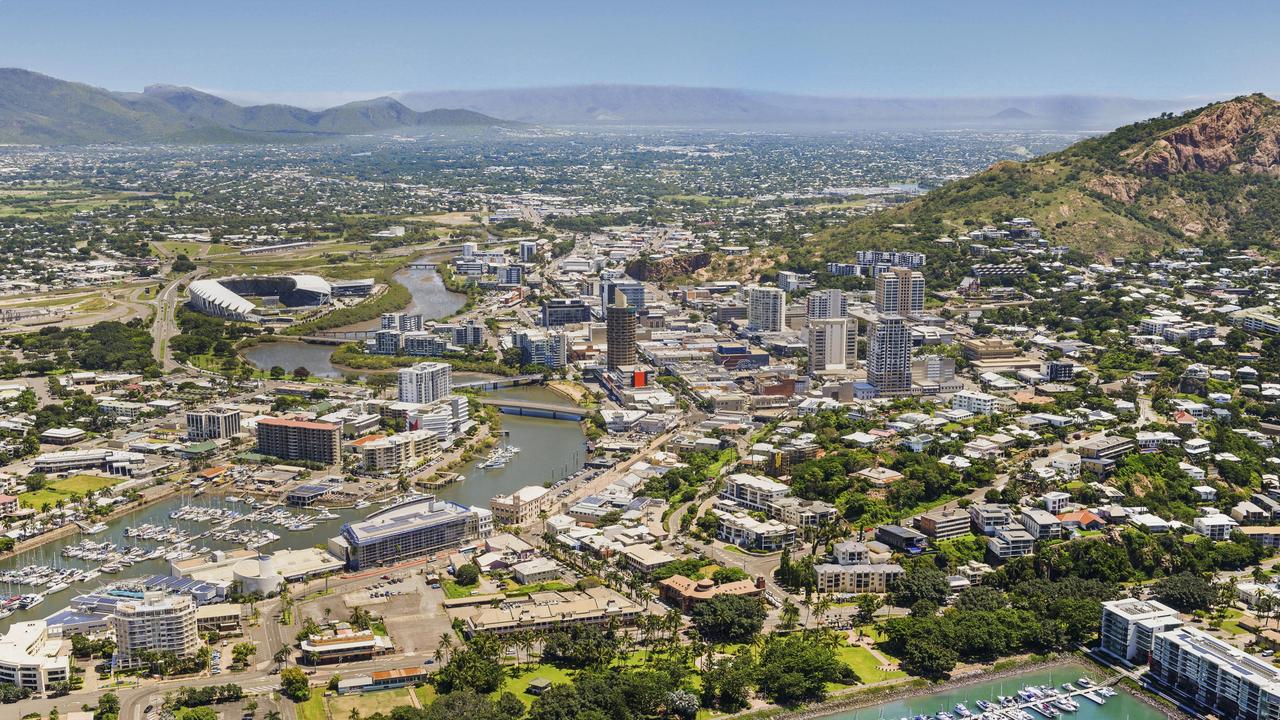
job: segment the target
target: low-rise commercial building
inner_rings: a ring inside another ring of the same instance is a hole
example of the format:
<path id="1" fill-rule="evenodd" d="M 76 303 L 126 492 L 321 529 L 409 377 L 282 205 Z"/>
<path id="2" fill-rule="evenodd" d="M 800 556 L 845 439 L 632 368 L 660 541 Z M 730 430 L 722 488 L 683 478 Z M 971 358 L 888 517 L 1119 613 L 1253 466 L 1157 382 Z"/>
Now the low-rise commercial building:
<path id="1" fill-rule="evenodd" d="M 0 641 L 0 683 L 6 683 L 38 693 L 45 692 L 51 684 L 70 680 L 70 642 L 49 637 L 47 624 L 41 620 L 13 623 Z"/>
<path id="2" fill-rule="evenodd" d="M 488 537 L 493 531 L 493 514 L 484 508 L 469 507 L 428 497 L 384 509 L 369 516 L 365 520 L 344 524 L 340 535 L 329 541 L 330 553 L 341 559 L 353 570 L 391 564 L 431 554 L 474 540 Z"/>

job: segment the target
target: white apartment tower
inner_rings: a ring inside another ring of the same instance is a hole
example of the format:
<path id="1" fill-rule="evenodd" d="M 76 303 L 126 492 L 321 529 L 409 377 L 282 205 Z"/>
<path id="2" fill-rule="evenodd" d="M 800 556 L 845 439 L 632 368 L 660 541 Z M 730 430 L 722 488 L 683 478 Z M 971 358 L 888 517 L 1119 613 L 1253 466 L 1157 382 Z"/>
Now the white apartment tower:
<path id="1" fill-rule="evenodd" d="M 748 330 L 760 332 L 781 332 L 786 324 L 786 293 L 782 290 L 775 287 L 753 286 L 748 289 Z"/>
<path id="2" fill-rule="evenodd" d="M 162 592 L 146 592 L 141 599 L 127 600 L 118 604 L 111 618 L 116 641 L 115 664 L 121 667 L 134 667 L 141 661 L 141 654 L 146 651 L 164 652 L 171 651 L 180 658 L 194 656 L 200 645 L 196 619 L 196 604 L 190 596 L 169 594 Z"/>
<path id="3" fill-rule="evenodd" d="M 451 391 L 451 366 L 440 362 L 423 362 L 409 367 L 400 369 L 398 373 L 398 400 L 402 402 L 421 403 L 430 403 L 447 397 Z"/>
<path id="4" fill-rule="evenodd" d="M 912 386 L 911 365 L 911 345 L 909 332 L 900 315 L 881 315 L 871 325 L 868 333 L 870 338 L 867 362 L 868 382 L 875 387 L 878 396 L 909 394 Z"/>
<path id="5" fill-rule="evenodd" d="M 837 288 L 812 291 L 806 298 L 807 306 L 807 315 L 809 319 L 821 319 L 842 318 L 847 315 L 847 301 L 843 292 Z"/>
<path id="6" fill-rule="evenodd" d="M 848 360 L 848 320 L 842 317 L 837 318 L 810 318 L 808 330 L 810 371 L 815 372 L 829 370 L 842 370 L 847 368 Z"/>

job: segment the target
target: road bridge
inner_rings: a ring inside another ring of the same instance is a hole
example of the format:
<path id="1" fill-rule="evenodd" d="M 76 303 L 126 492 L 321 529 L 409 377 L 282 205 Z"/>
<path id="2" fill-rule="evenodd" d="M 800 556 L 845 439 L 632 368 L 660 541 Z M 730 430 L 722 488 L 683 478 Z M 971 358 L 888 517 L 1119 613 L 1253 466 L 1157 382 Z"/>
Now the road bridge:
<path id="1" fill-rule="evenodd" d="M 523 416 L 538 417 L 561 420 L 579 421 L 586 417 L 589 411 L 584 408 L 532 401 L 518 400 L 506 398 L 483 397 L 478 400 L 483 404 L 496 407 L 503 413 Z"/>

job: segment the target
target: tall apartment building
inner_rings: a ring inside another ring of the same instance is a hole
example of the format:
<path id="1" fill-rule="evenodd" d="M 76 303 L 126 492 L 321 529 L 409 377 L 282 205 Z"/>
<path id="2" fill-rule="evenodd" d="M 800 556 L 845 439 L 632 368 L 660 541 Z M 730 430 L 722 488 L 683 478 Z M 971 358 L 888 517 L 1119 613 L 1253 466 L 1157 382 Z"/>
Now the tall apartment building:
<path id="1" fill-rule="evenodd" d="M 423 329 L 423 319 L 421 315 L 415 314 L 408 314 L 397 312 L 391 313 L 383 313 L 380 317 L 380 329 L 385 330 L 394 330 L 402 332 L 419 331 Z"/>
<path id="2" fill-rule="evenodd" d="M 845 318 L 810 318 L 808 330 L 810 371 L 841 370 L 848 368 L 849 335 L 848 330 L 849 321 Z"/>
<path id="3" fill-rule="evenodd" d="M 241 431 L 241 411 L 236 408 L 214 406 L 207 409 L 188 411 L 186 415 L 188 439 L 194 442 L 232 437 Z"/>
<path id="4" fill-rule="evenodd" d="M 520 261 L 524 263 L 532 262 L 537 256 L 538 246 L 536 241 L 526 240 L 522 240 L 519 244 L 519 253 Z"/>
<path id="5" fill-rule="evenodd" d="M 626 304 L 634 308 L 643 308 L 646 304 L 645 292 L 643 283 L 631 280 L 608 279 L 601 282 L 600 287 L 600 296 L 603 305 L 607 306 L 618 303 L 617 295 L 621 294 L 626 300 Z"/>
<path id="6" fill-rule="evenodd" d="M 636 337 L 637 319 L 636 308 L 629 303 L 626 295 L 618 292 L 615 296 L 615 302 L 606 307 L 606 316 L 607 368 L 613 369 L 635 365 L 637 361 L 636 346 Z"/>
<path id="7" fill-rule="evenodd" d="M 922 273 L 903 267 L 894 267 L 876 277 L 875 307 L 877 312 L 914 317 L 923 314 L 925 287 L 925 280 Z"/>
<path id="8" fill-rule="evenodd" d="M 1197 708 L 1204 714 L 1227 720 L 1272 720 L 1280 716 L 1280 670 L 1265 659 L 1254 656 L 1198 629 L 1186 626 L 1154 635 L 1147 678 L 1170 695 Z"/>
<path id="9" fill-rule="evenodd" d="M 402 402 L 421 403 L 430 403 L 448 396 L 452 390 L 451 379 L 451 365 L 439 362 L 424 362 L 398 370 L 398 400 Z"/>
<path id="10" fill-rule="evenodd" d="M 880 315 L 871 325 L 868 333 L 870 337 L 867 362 L 868 380 L 880 396 L 910 394 L 912 386 L 911 365 L 911 342 L 909 333 L 902 317 L 897 315 Z"/>
<path id="11" fill-rule="evenodd" d="M 341 426 L 337 424 L 280 418 L 264 418 L 258 421 L 256 430 L 258 453 L 285 460 L 304 460 L 328 464 L 339 463 L 341 456 Z"/>
<path id="12" fill-rule="evenodd" d="M 753 286 L 748 289 L 748 329 L 757 332 L 780 332 L 786 327 L 786 293 L 779 288 L 773 287 Z"/>
<path id="13" fill-rule="evenodd" d="M 114 660 L 117 667 L 131 668 L 140 665 L 144 651 L 172 652 L 180 658 L 194 656 L 200 645 L 197 624 L 197 605 L 190 596 L 148 591 L 139 599 L 126 600 L 117 604 L 111 618 L 111 624 L 115 634 L 116 648 Z"/>
<path id="14" fill-rule="evenodd" d="M 811 292 L 806 298 L 806 306 L 807 316 L 810 320 L 817 319 L 842 318 L 847 316 L 848 305 L 843 291 L 836 289 L 826 289 Z"/>
<path id="15" fill-rule="evenodd" d="M 1152 649 L 1154 635 L 1182 624 L 1177 611 L 1158 602 L 1133 599 L 1122 599 L 1102 603 L 1102 615 L 1100 635 L 1100 648 L 1114 657 L 1131 664 L 1146 664 Z"/>
<path id="16" fill-rule="evenodd" d="M 591 311 L 586 301 L 581 298 L 551 298 L 543 303 L 541 311 L 541 325 L 548 327 L 587 322 L 591 321 Z"/>
<path id="17" fill-rule="evenodd" d="M 564 368 L 567 364 L 568 339 L 563 332 L 523 328 L 515 331 L 512 336 L 514 346 L 520 349 L 523 363 L 541 365 L 553 369 Z"/>

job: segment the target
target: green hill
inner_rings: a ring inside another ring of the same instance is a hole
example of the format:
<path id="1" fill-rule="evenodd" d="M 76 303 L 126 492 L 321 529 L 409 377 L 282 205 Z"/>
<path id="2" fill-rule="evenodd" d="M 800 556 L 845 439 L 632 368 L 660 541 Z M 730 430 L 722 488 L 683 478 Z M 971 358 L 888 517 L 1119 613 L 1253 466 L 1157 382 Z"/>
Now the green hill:
<path id="1" fill-rule="evenodd" d="M 316 111 L 283 105 L 242 106 L 191 88 L 168 85 L 150 86 L 141 93 L 114 92 L 79 83 L 69 82 L 21 69 L 0 69 L 0 142 L 54 144 L 167 142 L 196 143 L 294 141 L 393 131 L 411 132 L 441 128 L 518 127 L 519 123 L 509 123 L 469 110 L 440 109 L 417 112 L 393 99 L 383 97 Z"/>
<path id="2" fill-rule="evenodd" d="M 897 247 L 927 250 L 939 236 L 958 237 L 977 227 L 1020 216 L 1034 219 L 1049 240 L 1095 256 L 1131 255 L 1172 246 L 1226 244 L 1236 247 L 1280 248 L 1280 105 L 1264 95 L 1256 94 L 1218 103 L 1177 115 L 1165 115 L 1076 143 L 1065 150 L 1020 163 L 1002 162 L 970 178 L 953 182 L 901 207 L 822 232 L 815 239 L 819 259 L 838 260 L 851 256 L 855 249 Z"/>

